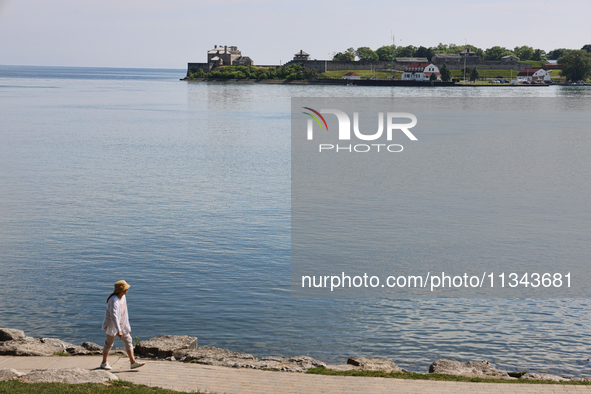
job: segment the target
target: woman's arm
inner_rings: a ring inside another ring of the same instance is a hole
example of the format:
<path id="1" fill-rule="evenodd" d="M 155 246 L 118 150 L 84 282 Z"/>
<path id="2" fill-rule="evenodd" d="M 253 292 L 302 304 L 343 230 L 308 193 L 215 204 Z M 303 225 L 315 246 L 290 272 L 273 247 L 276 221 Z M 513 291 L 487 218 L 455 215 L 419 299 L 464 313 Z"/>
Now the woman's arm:
<path id="1" fill-rule="evenodd" d="M 115 324 L 115 326 L 117 330 L 117 336 L 121 337 L 122 339 L 121 318 L 121 311 L 120 304 L 118 300 L 114 300 L 112 307 L 111 313 L 112 317 L 112 320 Z"/>

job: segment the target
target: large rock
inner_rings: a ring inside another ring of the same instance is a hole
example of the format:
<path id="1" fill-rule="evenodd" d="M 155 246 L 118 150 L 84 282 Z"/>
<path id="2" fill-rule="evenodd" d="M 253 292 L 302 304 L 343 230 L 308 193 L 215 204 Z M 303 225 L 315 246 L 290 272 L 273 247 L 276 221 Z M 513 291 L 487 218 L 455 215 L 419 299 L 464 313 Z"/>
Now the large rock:
<path id="1" fill-rule="evenodd" d="M 356 367 L 360 370 L 374 371 L 393 372 L 402 372 L 402 369 L 395 364 L 393 360 L 389 359 L 374 358 L 366 357 L 350 357 L 347 361 L 347 363 Z"/>
<path id="2" fill-rule="evenodd" d="M 23 373 L 21 373 L 14 369 L 0 369 L 0 381 L 6 381 L 15 379 L 23 375 Z"/>
<path id="3" fill-rule="evenodd" d="M 20 339 L 7 341 L 0 343 L 0 355 L 29 356 L 49 356 L 61 352 L 66 352 L 67 348 L 75 346 L 57 339 L 49 338 L 37 338 L 25 337 Z"/>
<path id="4" fill-rule="evenodd" d="M 83 344 L 82 342 L 82 347 L 92 352 L 97 352 L 102 353 L 104 347 L 95 343 L 89 342 L 84 342 Z"/>
<path id="5" fill-rule="evenodd" d="M 66 352 L 67 352 L 71 355 L 75 356 L 76 355 L 88 355 L 99 354 L 95 352 L 94 353 L 81 346 L 71 346 L 67 348 L 66 347 Z"/>
<path id="6" fill-rule="evenodd" d="M 86 383 L 99 383 L 119 379 L 113 374 L 103 370 L 86 370 L 78 368 L 67 368 L 63 369 L 37 369 L 21 377 L 20 380 L 30 383 L 67 383 L 71 384 Z"/>
<path id="7" fill-rule="evenodd" d="M 567 381 L 571 379 L 566 378 L 556 375 L 549 374 L 533 373 L 527 373 L 523 375 L 522 375 L 520 379 L 531 380 L 547 380 L 559 382 L 562 381 Z"/>
<path id="8" fill-rule="evenodd" d="M 15 329 L 4 328 L 0 328 L 0 342 L 7 341 L 16 340 L 20 339 L 25 338 L 25 334 L 24 331 Z"/>
<path id="9" fill-rule="evenodd" d="M 238 368 L 268 369 L 292 372 L 303 372 L 311 368 L 321 366 L 327 366 L 324 363 L 306 356 L 288 357 L 266 357 L 259 359 L 250 354 L 245 354 L 219 348 L 208 346 L 203 346 L 193 350 L 185 351 L 179 351 L 175 353 L 174 357 L 181 360 L 195 362 L 200 364 Z"/>
<path id="10" fill-rule="evenodd" d="M 480 362 L 470 362 L 464 363 L 452 360 L 443 360 L 438 360 L 431 364 L 429 368 L 429 373 L 436 373 L 452 375 L 456 375 L 470 377 L 493 378 L 514 379 L 509 376 L 507 372 L 496 369 L 492 364 L 485 360 Z"/>
<path id="11" fill-rule="evenodd" d="M 297 356 L 293 357 L 262 357 L 256 365 L 257 369 L 268 369 L 291 372 L 304 372 L 311 368 L 322 367 L 326 367 L 326 364 L 307 356 Z"/>
<path id="12" fill-rule="evenodd" d="M 197 348 L 198 340 L 196 337 L 184 336 L 161 335 L 141 342 L 135 347 L 135 352 L 141 355 L 148 356 L 162 357 L 164 358 L 173 356 L 175 352 L 186 351 Z"/>
<path id="13" fill-rule="evenodd" d="M 66 351 L 71 355 L 93 355 L 102 354 L 103 350 L 103 347 L 91 342 L 85 342 L 80 346 L 71 346 L 66 348 Z M 111 348 L 110 354 L 121 351 L 120 348 Z"/>
<path id="14" fill-rule="evenodd" d="M 242 367 L 247 364 L 257 361 L 259 360 L 252 355 L 239 353 L 225 349 L 218 348 L 210 346 L 203 346 L 195 349 L 187 350 L 182 350 L 175 352 L 174 357 L 181 360 L 184 356 L 184 361 L 194 361 L 201 364 L 210 365 L 236 367 Z"/>

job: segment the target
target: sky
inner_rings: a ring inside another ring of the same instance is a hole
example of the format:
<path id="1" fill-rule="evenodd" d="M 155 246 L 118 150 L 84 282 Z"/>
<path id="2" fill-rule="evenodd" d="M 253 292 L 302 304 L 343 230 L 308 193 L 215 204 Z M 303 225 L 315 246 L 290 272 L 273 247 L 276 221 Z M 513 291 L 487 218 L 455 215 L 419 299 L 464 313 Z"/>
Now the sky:
<path id="1" fill-rule="evenodd" d="M 309 53 L 313 59 L 330 59 L 333 53 L 363 46 L 374 48 L 391 44 L 393 34 L 397 45 L 435 46 L 439 43 L 471 44 L 484 49 L 497 45 L 509 48 L 526 45 L 548 51 L 558 48 L 580 49 L 584 44 L 591 44 L 591 0 L 538 1 L 426 0 L 420 2 L 375 0 L 370 2 L 343 0 L 290 1 L 252 0 L 169 0 L 165 1 L 139 0 L 0 0 L 0 65 L 11 65 L 117 67 L 173 68 L 184 69 L 188 62 L 206 62 L 206 52 L 215 45 L 238 46 L 244 56 L 250 56 L 257 65 L 273 65 L 288 62 L 299 49 Z"/>

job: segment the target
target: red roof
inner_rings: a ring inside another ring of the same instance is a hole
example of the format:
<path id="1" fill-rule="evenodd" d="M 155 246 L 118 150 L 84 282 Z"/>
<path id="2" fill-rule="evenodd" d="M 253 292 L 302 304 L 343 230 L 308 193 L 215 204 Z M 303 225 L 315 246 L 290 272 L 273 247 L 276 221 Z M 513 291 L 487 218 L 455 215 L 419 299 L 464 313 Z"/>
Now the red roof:
<path id="1" fill-rule="evenodd" d="M 526 69 L 520 72 L 517 76 L 531 76 L 536 72 L 540 70 L 540 68 L 529 68 L 531 69 Z"/>
<path id="2" fill-rule="evenodd" d="M 350 72 L 343 75 L 344 76 L 359 76 L 359 75 L 353 72 Z"/>
<path id="3" fill-rule="evenodd" d="M 410 69 L 418 69 L 422 70 L 428 66 L 432 64 L 430 63 L 412 63 L 414 64 L 410 64 L 406 69 L 406 71 L 410 71 Z"/>

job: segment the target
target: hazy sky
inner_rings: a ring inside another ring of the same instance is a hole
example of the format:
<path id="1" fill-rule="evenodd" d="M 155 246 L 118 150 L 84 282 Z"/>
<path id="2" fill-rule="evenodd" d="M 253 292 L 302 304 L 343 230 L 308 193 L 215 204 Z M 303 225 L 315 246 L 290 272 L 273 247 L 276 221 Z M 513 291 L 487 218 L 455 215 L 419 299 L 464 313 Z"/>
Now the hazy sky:
<path id="1" fill-rule="evenodd" d="M 264 0 L 219 0 L 215 1 L 185 0 L 152 1 L 148 0 L 0 0 L 0 64 L 12 65 L 96 66 L 125 67 L 185 68 L 187 62 L 206 62 L 206 50 L 216 45 L 237 45 L 244 55 L 250 56 L 256 64 L 276 64 L 290 60 L 301 48 L 316 59 L 329 59 L 332 53 L 351 47 L 369 46 L 374 49 L 391 43 L 391 31 L 395 34 L 397 45 L 434 46 L 440 42 L 462 44 L 466 41 L 484 49 L 496 45 L 512 48 L 518 45 L 528 45 L 548 51 L 560 47 L 580 49 L 584 44 L 591 44 L 591 0 L 535 1 L 511 1 L 459 0 L 391 1 L 307 0 L 291 2 Z"/>

